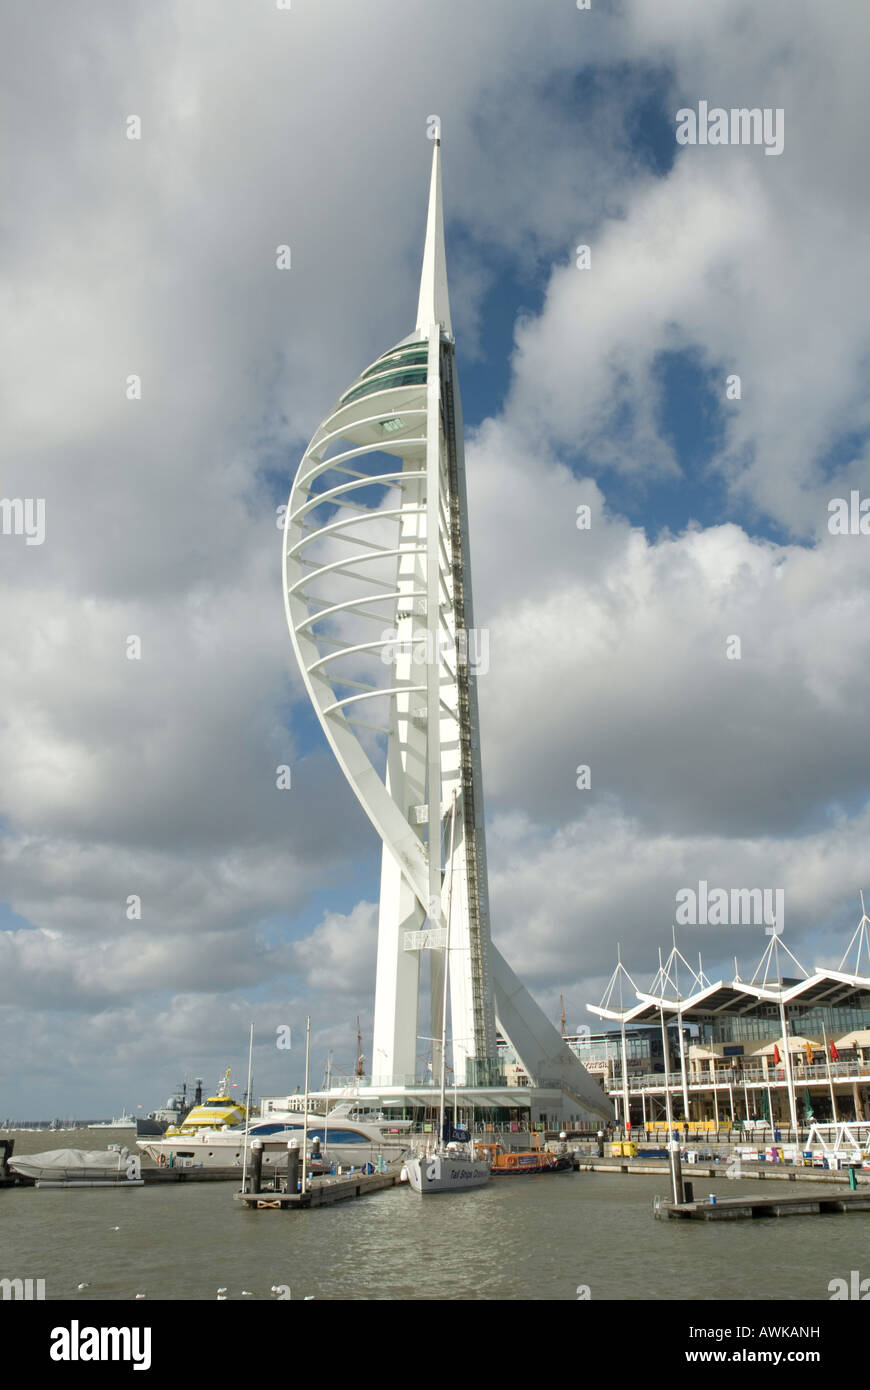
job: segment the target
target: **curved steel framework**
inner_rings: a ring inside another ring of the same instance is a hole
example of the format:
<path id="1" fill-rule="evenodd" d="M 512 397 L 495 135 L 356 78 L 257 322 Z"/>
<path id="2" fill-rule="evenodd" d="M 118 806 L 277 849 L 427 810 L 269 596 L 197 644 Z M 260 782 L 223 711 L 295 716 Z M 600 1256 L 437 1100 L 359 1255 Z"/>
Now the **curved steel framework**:
<path id="1" fill-rule="evenodd" d="M 423 956 L 429 960 L 430 1039 L 441 1036 L 447 883 L 452 879 L 449 968 L 454 1078 L 459 1085 L 497 1082 L 495 1013 L 532 1079 L 538 1070 L 551 1077 L 560 1063 L 573 1073 L 572 1093 L 601 1112 L 603 1097 L 491 944 L 476 689 L 461 415 L 445 271 L 439 149 L 435 147 L 417 328 L 363 371 L 318 428 L 302 459 L 289 499 L 284 532 L 284 596 L 291 639 L 310 699 L 339 764 L 383 842 L 372 1072 L 381 1084 L 407 1085 L 417 1072 L 418 1006 Z M 457 798 L 457 822 L 451 858 L 447 829 L 454 792 Z M 441 1063 L 434 1043 L 433 1070 Z"/>

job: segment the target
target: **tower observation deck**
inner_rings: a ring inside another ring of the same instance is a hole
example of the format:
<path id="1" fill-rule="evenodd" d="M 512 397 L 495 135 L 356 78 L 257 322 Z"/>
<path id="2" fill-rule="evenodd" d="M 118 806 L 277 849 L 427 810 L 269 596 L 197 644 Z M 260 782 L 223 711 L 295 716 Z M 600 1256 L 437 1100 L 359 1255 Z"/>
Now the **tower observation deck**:
<path id="1" fill-rule="evenodd" d="M 518 1103 L 517 1087 L 507 1087 L 497 1058 L 496 1031 L 507 1037 L 532 1087 L 547 1090 L 550 1114 L 610 1118 L 611 1105 L 501 956 L 491 939 L 476 676 L 484 672 L 489 645 L 474 627 L 461 408 L 448 294 L 442 202 L 440 141 L 434 145 L 423 265 L 415 330 L 363 370 L 316 431 L 299 465 L 286 512 L 283 559 L 285 605 L 291 640 L 312 704 L 339 765 L 383 842 L 379 912 L 372 1072 L 367 1089 L 382 1096 L 423 1095 L 439 1072 L 445 969 L 449 971 L 451 1087 L 462 1088 L 467 1104 L 509 1109 Z M 431 1044 L 432 1071 L 420 1077 L 421 1036 Z"/>

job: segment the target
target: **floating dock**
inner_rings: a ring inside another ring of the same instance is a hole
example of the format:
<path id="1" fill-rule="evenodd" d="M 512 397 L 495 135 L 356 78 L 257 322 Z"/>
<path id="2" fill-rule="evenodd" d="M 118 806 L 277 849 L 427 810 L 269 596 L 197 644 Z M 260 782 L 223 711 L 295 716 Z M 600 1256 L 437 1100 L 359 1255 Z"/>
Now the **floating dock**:
<path id="1" fill-rule="evenodd" d="M 656 1204 L 655 1214 L 658 1219 L 675 1219 L 713 1221 L 780 1217 L 794 1215 L 827 1214 L 870 1211 L 870 1191 L 846 1191 L 834 1194 L 808 1193 L 797 1195 L 738 1197 L 718 1200 L 714 1203 L 699 1201 L 678 1204 L 662 1201 Z"/>
<path id="2" fill-rule="evenodd" d="M 802 1183 L 843 1184 L 844 1170 L 823 1170 L 783 1164 L 752 1164 L 745 1161 L 741 1164 L 740 1181 L 768 1179 Z M 643 1175 L 671 1176 L 668 1162 L 642 1159 L 596 1159 L 579 1156 L 575 1162 L 575 1170 Z M 684 1179 L 691 1182 L 701 1178 L 721 1180 L 729 1178 L 727 1163 L 715 1164 L 695 1164 L 682 1170 Z M 856 1180 L 859 1186 L 870 1188 L 870 1170 L 856 1170 Z"/>
<path id="3" fill-rule="evenodd" d="M 286 1192 L 265 1190 L 256 1192 L 236 1192 L 233 1197 L 248 1209 L 261 1210 L 265 1209 L 288 1210 L 319 1207 L 364 1196 L 400 1184 L 400 1170 L 372 1174 L 352 1173 L 340 1176 L 318 1177 L 313 1180 L 307 1192 Z"/>

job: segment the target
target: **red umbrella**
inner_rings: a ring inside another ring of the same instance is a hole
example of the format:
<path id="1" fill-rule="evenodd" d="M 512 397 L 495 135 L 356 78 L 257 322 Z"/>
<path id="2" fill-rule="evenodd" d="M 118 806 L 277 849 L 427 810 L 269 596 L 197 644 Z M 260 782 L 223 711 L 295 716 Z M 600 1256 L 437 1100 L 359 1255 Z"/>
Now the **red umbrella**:
<path id="1" fill-rule="evenodd" d="M 831 1039 L 829 1044 L 830 1052 L 831 1061 L 839 1061 L 839 1052 L 833 1039 Z"/>
<path id="2" fill-rule="evenodd" d="M 774 1043 L 773 1054 L 773 1061 L 775 1065 L 779 1065 L 781 1060 L 779 1051 L 778 1046 Z"/>

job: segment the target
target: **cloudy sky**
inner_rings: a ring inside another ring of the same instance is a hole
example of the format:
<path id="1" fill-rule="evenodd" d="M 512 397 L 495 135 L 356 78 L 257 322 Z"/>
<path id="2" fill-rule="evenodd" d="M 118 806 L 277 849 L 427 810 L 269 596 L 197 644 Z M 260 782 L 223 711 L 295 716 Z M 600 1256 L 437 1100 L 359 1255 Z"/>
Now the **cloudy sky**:
<path id="1" fill-rule="evenodd" d="M 7 151 L 2 220 L 3 421 L 0 499 L 43 499 L 44 538 L 34 545 L 9 520 L 0 539 L 0 1116 L 98 1115 L 161 1102 L 184 1073 L 214 1081 L 229 1063 L 243 1085 L 249 1019 L 257 1021 L 256 1091 L 280 1092 L 301 1080 L 301 1050 L 277 1051 L 276 1027 L 312 1019 L 315 1079 L 330 1048 L 339 1069 L 353 1066 L 357 1015 L 370 1054 L 379 842 L 332 761 L 295 669 L 282 610 L 277 512 L 314 428 L 361 369 L 413 328 L 431 150 L 426 118 L 442 119 L 448 264 L 465 415 L 476 622 L 490 631 L 491 669 L 479 680 L 494 939 L 554 1019 L 562 988 L 573 1027 L 600 996 L 617 952 L 645 987 L 670 939 L 677 890 L 694 884 L 785 889 L 785 939 L 805 965 L 839 963 L 870 881 L 867 710 L 870 536 L 830 533 L 830 499 L 870 495 L 868 95 L 864 71 L 870 20 L 864 0 L 595 0 L 583 11 L 571 0 L 291 0 L 75 0 L 5 3 L 2 102 Z M 676 143 L 676 112 L 699 105 L 780 109 L 784 147 Z M 678 944 L 711 974 L 754 965 L 768 941 L 760 927 L 683 928 Z M 292 789 L 275 788 L 280 764 L 292 766 Z M 277 246 L 291 246 L 291 269 L 276 268 Z"/>

